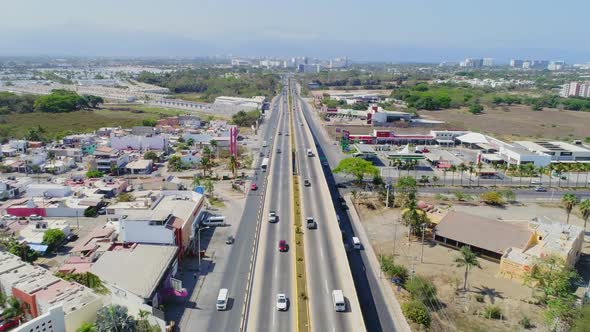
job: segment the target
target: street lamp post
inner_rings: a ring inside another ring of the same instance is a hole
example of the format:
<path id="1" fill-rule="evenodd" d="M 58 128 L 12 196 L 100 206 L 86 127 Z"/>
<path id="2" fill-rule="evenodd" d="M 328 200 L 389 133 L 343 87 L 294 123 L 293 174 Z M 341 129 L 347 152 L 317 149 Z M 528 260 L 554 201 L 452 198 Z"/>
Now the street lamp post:
<path id="1" fill-rule="evenodd" d="M 197 247 L 198 254 L 197 252 L 198 258 L 198 265 L 197 270 L 200 271 L 201 255 L 200 236 L 200 232 L 203 230 L 209 229 L 211 227 L 209 226 L 205 227 L 202 228 L 200 226 L 197 231 Z"/>

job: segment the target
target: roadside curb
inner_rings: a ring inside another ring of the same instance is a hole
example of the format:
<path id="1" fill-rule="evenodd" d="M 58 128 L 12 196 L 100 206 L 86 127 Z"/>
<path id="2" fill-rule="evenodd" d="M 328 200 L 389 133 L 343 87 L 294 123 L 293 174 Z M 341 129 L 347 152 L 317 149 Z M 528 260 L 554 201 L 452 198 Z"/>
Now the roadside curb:
<path id="1" fill-rule="evenodd" d="M 370 243 L 369 239 L 361 222 L 355 206 L 352 201 L 348 193 L 343 196 L 349 208 L 350 219 L 354 224 L 355 233 L 363 245 L 363 249 L 367 256 L 370 267 L 375 275 L 378 276 L 379 284 L 379 289 L 383 297 L 386 301 L 388 310 L 390 315 L 393 319 L 396 329 L 401 332 L 410 332 L 411 330 L 409 325 L 405 317 L 402 312 L 401 307 L 387 279 L 381 277 L 381 269 L 376 255 Z"/>

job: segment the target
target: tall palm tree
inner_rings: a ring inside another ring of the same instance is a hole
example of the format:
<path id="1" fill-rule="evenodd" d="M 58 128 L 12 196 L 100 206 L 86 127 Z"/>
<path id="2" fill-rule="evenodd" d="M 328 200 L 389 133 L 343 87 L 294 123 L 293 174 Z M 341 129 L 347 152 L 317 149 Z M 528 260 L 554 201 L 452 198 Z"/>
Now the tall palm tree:
<path id="1" fill-rule="evenodd" d="M 205 187 L 206 192 L 212 197 L 214 196 L 214 184 L 212 180 L 207 180 L 204 185 Z"/>
<path id="2" fill-rule="evenodd" d="M 229 165 L 228 163 L 229 168 L 233 175 L 233 178 L 236 178 L 238 166 L 238 162 L 236 157 L 232 155 L 231 155 L 229 159 Z"/>
<path id="3" fill-rule="evenodd" d="M 471 187 L 472 179 L 472 175 L 474 171 L 475 168 L 474 167 L 473 162 L 469 162 L 469 164 L 467 166 L 467 170 L 469 173 L 469 184 L 468 182 L 469 187 Z"/>
<path id="4" fill-rule="evenodd" d="M 570 215 L 574 207 L 577 205 L 578 201 L 578 197 L 571 193 L 567 193 L 563 195 L 562 200 L 563 205 L 567 215 L 566 224 L 569 224 Z"/>
<path id="5" fill-rule="evenodd" d="M 454 181 L 455 175 L 454 177 L 456 170 L 457 172 L 457 167 L 455 165 L 451 165 L 449 168 L 449 171 L 452 172 L 452 181 L 451 186 L 454 186 Z"/>
<path id="6" fill-rule="evenodd" d="M 477 267 L 482 268 L 477 258 L 477 255 L 471 251 L 471 249 L 467 246 L 463 246 L 460 250 L 460 256 L 456 257 L 454 261 L 457 263 L 457 267 L 465 267 L 464 277 L 464 281 L 463 290 L 466 291 L 467 289 L 467 282 L 469 270 L 473 267 Z"/>
<path id="7" fill-rule="evenodd" d="M 211 164 L 211 160 L 206 156 L 202 156 L 200 163 L 201 166 L 203 170 L 203 176 L 206 177 L 206 174 L 209 169 Z"/>
<path id="8" fill-rule="evenodd" d="M 10 297 L 8 301 L 7 302 L 7 308 L 4 310 L 3 315 L 4 318 L 9 319 L 15 318 L 19 318 L 19 322 L 20 320 L 20 316 L 24 313 L 23 308 L 19 300 L 14 297 Z"/>
<path id="9" fill-rule="evenodd" d="M 197 176 L 195 176 L 192 181 L 193 190 L 195 187 L 196 189 L 196 187 L 201 185 L 201 179 Z"/>
<path id="10" fill-rule="evenodd" d="M 443 171 L 443 185 L 446 186 L 446 175 L 449 170 L 447 168 L 443 168 L 442 173 Z"/>
<path id="11" fill-rule="evenodd" d="M 551 164 L 550 162 L 550 164 L 546 166 L 546 170 L 548 174 L 549 180 L 549 187 L 551 187 L 552 183 L 552 179 L 554 168 L 554 164 Z"/>
<path id="12" fill-rule="evenodd" d="M 481 161 L 478 163 L 477 163 L 476 167 L 478 171 L 477 176 L 477 185 L 479 188 L 480 184 L 481 174 L 481 169 L 482 171 L 483 165 Z"/>
<path id="13" fill-rule="evenodd" d="M 457 168 L 458 171 L 462 173 L 459 174 L 461 175 L 460 179 L 460 183 L 462 187 L 463 185 L 463 178 L 464 172 L 468 169 L 466 165 L 464 163 L 460 163 Z"/>
<path id="14" fill-rule="evenodd" d="M 582 215 L 582 219 L 584 220 L 584 232 L 586 229 L 586 227 L 588 219 L 590 219 L 590 199 L 585 199 L 581 201 L 578 207 Z"/>
<path id="15" fill-rule="evenodd" d="M 210 143 L 211 147 L 214 148 L 215 152 L 216 158 L 218 158 L 218 142 L 215 140 L 211 140 Z"/>
<path id="16" fill-rule="evenodd" d="M 541 166 L 536 168 L 536 171 L 539 177 L 539 183 L 542 184 L 543 176 L 547 171 L 547 167 L 546 167 Z"/>

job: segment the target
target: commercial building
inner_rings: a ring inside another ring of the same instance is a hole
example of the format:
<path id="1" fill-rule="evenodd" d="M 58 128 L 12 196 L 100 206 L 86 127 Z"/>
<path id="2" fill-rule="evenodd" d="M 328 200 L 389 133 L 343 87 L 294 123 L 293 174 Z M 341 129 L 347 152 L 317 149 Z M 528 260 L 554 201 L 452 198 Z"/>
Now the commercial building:
<path id="1" fill-rule="evenodd" d="M 471 68 L 480 68 L 483 66 L 484 60 L 485 59 L 477 58 L 466 58 L 465 60 L 460 63 L 461 68 L 462 67 Z"/>
<path id="2" fill-rule="evenodd" d="M 299 64 L 297 67 L 297 71 L 301 73 L 319 73 L 321 69 L 321 65 L 317 64 Z"/>
<path id="3" fill-rule="evenodd" d="M 90 289 L 77 283 L 65 281 L 56 277 L 49 271 L 39 266 L 35 266 L 24 262 L 18 257 L 6 252 L 0 252 L 0 285 L 2 292 L 8 296 L 13 296 L 23 305 L 25 317 L 29 319 L 33 319 L 51 312 L 55 306 L 61 305 L 65 316 L 65 332 L 73 332 L 84 322 L 93 322 L 96 318 L 96 313 L 103 305 L 103 299 Z"/>
<path id="4" fill-rule="evenodd" d="M 179 259 L 189 250 L 194 238 L 194 229 L 198 226 L 196 222 L 198 215 L 202 212 L 204 203 L 203 195 L 189 191 L 162 191 L 156 196 L 149 197 L 155 201 L 151 206 L 142 204 L 126 209 L 115 209 L 115 207 L 108 207 L 107 214 L 110 220 L 119 222 L 119 239 L 125 243 L 145 243 L 175 245 L 179 247 Z"/>
<path id="5" fill-rule="evenodd" d="M 186 297 L 188 292 L 179 285 L 180 280 L 172 278 L 177 274 L 178 264 L 176 257 L 178 248 L 174 246 L 147 244 L 129 244 L 125 245 L 115 245 L 108 251 L 104 252 L 91 268 L 90 272 L 99 277 L 110 291 L 110 299 L 113 304 L 117 304 L 127 307 L 130 315 L 137 316 L 141 310 L 146 311 L 151 315 L 147 318 L 153 323 L 157 323 L 164 331 L 166 323 L 163 311 L 158 308 L 167 297 Z"/>
<path id="6" fill-rule="evenodd" d="M 573 144 L 557 141 L 516 141 L 515 143 L 534 153 L 543 154 L 550 156 L 552 162 L 590 162 L 590 149 L 585 148 L 582 144 Z"/>
<path id="7" fill-rule="evenodd" d="M 103 146 L 96 148 L 94 152 L 94 162 L 96 169 L 104 173 L 110 173 L 112 168 L 119 170 L 122 170 L 128 162 L 129 158 L 128 154 L 115 148 Z"/>
<path id="8" fill-rule="evenodd" d="M 128 149 L 142 151 L 154 150 L 157 151 L 166 151 L 169 146 L 168 141 L 168 137 L 165 135 L 156 134 L 138 135 L 120 135 L 111 134 L 110 141 L 110 146 L 115 149 L 122 150 Z"/>
<path id="9" fill-rule="evenodd" d="M 586 82 L 585 83 L 575 82 L 571 82 L 563 85 L 559 96 L 566 97 L 579 97 L 590 98 L 590 83 Z"/>

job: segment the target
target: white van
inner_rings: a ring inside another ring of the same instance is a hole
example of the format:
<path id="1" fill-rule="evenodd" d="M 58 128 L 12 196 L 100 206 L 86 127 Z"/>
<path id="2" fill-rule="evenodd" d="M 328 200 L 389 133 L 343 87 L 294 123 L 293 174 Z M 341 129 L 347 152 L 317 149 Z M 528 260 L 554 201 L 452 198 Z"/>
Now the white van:
<path id="1" fill-rule="evenodd" d="M 332 295 L 334 308 L 336 312 L 341 312 L 346 311 L 346 306 L 345 301 L 342 290 L 333 290 Z"/>
<path id="2" fill-rule="evenodd" d="M 216 307 L 218 311 L 225 310 L 226 310 L 227 306 L 228 298 L 228 289 L 222 288 L 220 290 L 217 298 Z"/>
<path id="3" fill-rule="evenodd" d="M 267 141 L 263 141 L 263 143 L 262 147 L 267 147 L 268 145 Z"/>
<path id="4" fill-rule="evenodd" d="M 225 217 L 223 216 L 210 216 L 203 221 L 202 224 L 206 226 L 223 226 L 225 223 Z"/>
<path id="5" fill-rule="evenodd" d="M 311 149 L 307 149 L 307 156 L 309 157 L 313 157 L 313 151 Z"/>
<path id="6" fill-rule="evenodd" d="M 359 237 L 352 237 L 352 240 L 353 248 L 359 250 L 361 249 L 361 244 L 359 239 L 357 238 Z"/>

